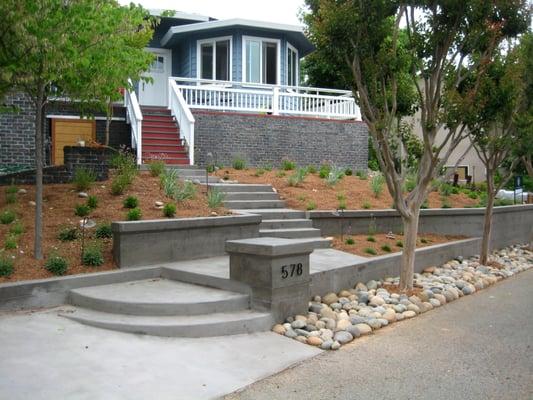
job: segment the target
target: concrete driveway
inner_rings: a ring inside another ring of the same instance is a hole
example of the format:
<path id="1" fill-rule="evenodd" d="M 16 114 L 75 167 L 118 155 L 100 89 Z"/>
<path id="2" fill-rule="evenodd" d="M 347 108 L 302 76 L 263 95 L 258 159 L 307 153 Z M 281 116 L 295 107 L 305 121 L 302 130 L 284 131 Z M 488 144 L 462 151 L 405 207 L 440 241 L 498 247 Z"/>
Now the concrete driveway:
<path id="1" fill-rule="evenodd" d="M 505 399 L 533 399 L 533 270 L 529 270 L 480 292 L 424 314 L 416 318 L 391 325 L 367 337 L 360 338 L 336 352 L 327 352 L 279 374 L 252 385 L 240 393 L 228 396 L 227 399 L 344 399 L 348 400 L 363 399 L 431 399 L 435 400 L 466 399 L 470 400 Z"/>

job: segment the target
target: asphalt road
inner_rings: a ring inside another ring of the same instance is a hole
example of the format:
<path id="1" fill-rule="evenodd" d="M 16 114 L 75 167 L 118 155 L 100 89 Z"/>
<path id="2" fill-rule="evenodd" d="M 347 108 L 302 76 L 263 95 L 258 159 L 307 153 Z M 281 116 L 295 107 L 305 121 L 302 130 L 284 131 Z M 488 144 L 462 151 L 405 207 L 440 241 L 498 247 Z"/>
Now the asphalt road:
<path id="1" fill-rule="evenodd" d="M 433 399 L 484 399 L 533 399 L 533 270 L 531 269 L 477 293 L 463 298 L 410 320 L 400 322 L 385 328 L 368 337 L 361 338 L 335 352 L 326 352 L 279 374 L 253 384 L 241 392 L 230 395 L 225 399 L 319 399 L 323 400 L 340 399 Z"/>

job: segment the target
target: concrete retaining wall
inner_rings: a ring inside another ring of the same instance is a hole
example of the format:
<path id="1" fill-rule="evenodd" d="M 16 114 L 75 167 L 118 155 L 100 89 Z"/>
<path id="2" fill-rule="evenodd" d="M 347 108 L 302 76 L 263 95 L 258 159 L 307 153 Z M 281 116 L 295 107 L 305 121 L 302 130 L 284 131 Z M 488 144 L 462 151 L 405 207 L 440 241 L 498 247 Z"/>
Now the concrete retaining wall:
<path id="1" fill-rule="evenodd" d="M 367 234 L 370 224 L 373 218 L 378 231 L 384 232 L 392 231 L 396 233 L 400 232 L 402 228 L 402 223 L 398 213 L 394 210 L 362 210 L 360 211 L 344 211 L 344 217 L 332 215 L 332 211 L 310 211 L 309 216 L 313 222 L 313 227 L 321 229 L 323 235 L 331 235 L 340 234 L 341 228 L 345 234 Z M 432 233 L 454 235 L 462 235 L 470 237 L 482 236 L 484 215 L 484 208 L 474 209 L 427 209 L 421 210 L 419 229 L 420 233 Z M 526 243 L 532 239 L 533 231 L 533 205 L 496 207 L 494 211 L 492 237 L 492 247 L 499 248 L 518 243 Z"/>
<path id="2" fill-rule="evenodd" d="M 237 215 L 233 216 L 144 221 L 112 222 L 113 236 L 113 252 L 115 263 L 122 268 L 185 260 L 225 255 L 225 241 L 258 237 L 261 219 L 260 215 Z"/>

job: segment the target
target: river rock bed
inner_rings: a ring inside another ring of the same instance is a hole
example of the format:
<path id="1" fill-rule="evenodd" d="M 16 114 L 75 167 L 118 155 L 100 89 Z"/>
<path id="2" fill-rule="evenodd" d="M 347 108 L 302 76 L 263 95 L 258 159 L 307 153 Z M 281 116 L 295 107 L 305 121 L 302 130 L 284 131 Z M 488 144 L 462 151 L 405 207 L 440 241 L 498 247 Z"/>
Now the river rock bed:
<path id="1" fill-rule="evenodd" d="M 414 273 L 414 287 L 417 294 L 410 295 L 395 293 L 393 289 L 399 282 L 399 277 L 373 280 L 366 283 L 359 282 L 353 288 L 342 290 L 338 293 L 329 293 L 323 296 L 315 296 L 309 304 L 309 311 L 307 315 L 298 315 L 288 318 L 284 324 L 278 324 L 273 327 L 272 331 L 303 343 L 319 347 L 324 350 L 335 350 L 361 336 L 366 335 L 391 323 L 414 317 L 466 295 L 472 294 L 501 280 L 533 267 L 533 253 L 524 246 L 512 246 L 492 253 L 490 266 L 480 265 L 476 256 L 467 260 L 459 259 L 450 261 L 438 267 L 428 267 L 421 273 Z"/>

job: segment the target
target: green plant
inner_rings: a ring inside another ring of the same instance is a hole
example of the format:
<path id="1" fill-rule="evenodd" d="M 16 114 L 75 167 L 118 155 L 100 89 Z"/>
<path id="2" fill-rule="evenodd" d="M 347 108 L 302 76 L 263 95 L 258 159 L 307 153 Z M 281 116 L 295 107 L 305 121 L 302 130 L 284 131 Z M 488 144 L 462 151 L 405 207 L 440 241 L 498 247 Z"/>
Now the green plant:
<path id="1" fill-rule="evenodd" d="M 317 172 L 317 168 L 313 165 L 308 165 L 306 169 L 309 174 L 313 174 Z"/>
<path id="2" fill-rule="evenodd" d="M 478 199 L 479 196 L 478 195 L 475 191 L 469 191 L 468 196 L 471 199 Z"/>
<path id="3" fill-rule="evenodd" d="M 413 191 L 416 186 L 417 182 L 417 178 L 415 174 L 414 174 L 411 173 L 407 175 L 404 184 L 404 189 L 406 192 L 410 192 Z"/>
<path id="4" fill-rule="evenodd" d="M 343 178 L 344 176 L 344 172 L 341 168 L 333 167 L 326 178 L 326 183 L 331 186 L 332 186 L 339 182 L 339 180 Z"/>
<path id="5" fill-rule="evenodd" d="M 10 250 L 15 249 L 18 247 L 17 244 L 17 237 L 14 235 L 7 235 L 4 241 L 4 249 L 6 250 Z"/>
<path id="6" fill-rule="evenodd" d="M 381 250 L 382 250 L 386 252 L 391 252 L 392 250 L 390 246 L 391 245 L 385 244 L 381 246 Z"/>
<path id="7" fill-rule="evenodd" d="M 319 168 L 319 177 L 322 179 L 326 179 L 329 175 L 331 171 L 331 164 L 327 163 L 322 163 Z"/>
<path id="8" fill-rule="evenodd" d="M 119 174 L 114 177 L 111 184 L 111 193 L 114 195 L 122 195 L 130 183 L 130 179 L 129 176 Z"/>
<path id="9" fill-rule="evenodd" d="M 374 195 L 377 199 L 380 196 L 383 190 L 383 186 L 385 181 L 384 176 L 381 174 L 377 174 L 372 177 L 371 182 L 371 188 Z"/>
<path id="10" fill-rule="evenodd" d="M 429 204 L 428 199 L 425 199 L 423 203 L 421 205 L 421 209 L 427 209 L 429 208 Z"/>
<path id="11" fill-rule="evenodd" d="M 316 209 L 317 206 L 315 202 L 313 201 L 309 201 L 306 206 L 306 209 L 309 211 Z"/>
<path id="12" fill-rule="evenodd" d="M 338 204 L 337 209 L 342 210 L 346 210 L 347 207 L 346 200 L 342 199 L 344 200 L 339 200 Z"/>
<path id="13" fill-rule="evenodd" d="M 282 178 L 286 176 L 286 173 L 283 171 L 280 171 L 276 172 L 276 177 L 278 178 Z"/>
<path id="14" fill-rule="evenodd" d="M 125 179 L 130 184 L 138 172 L 136 161 L 136 156 L 130 152 L 124 150 L 120 150 L 115 154 L 111 160 L 110 165 L 117 170 L 117 175 L 123 175 Z"/>
<path id="15" fill-rule="evenodd" d="M 91 212 L 91 208 L 88 205 L 84 204 L 78 204 L 75 206 L 75 210 L 74 214 L 81 217 L 87 216 Z"/>
<path id="16" fill-rule="evenodd" d="M 495 199 L 494 204 L 494 206 L 498 207 L 501 206 L 506 206 L 513 205 L 514 203 L 514 201 L 509 199 Z"/>
<path id="17" fill-rule="evenodd" d="M 19 189 L 18 188 L 18 187 L 14 185 L 11 185 L 7 187 L 5 191 L 7 195 L 8 194 L 17 194 Z"/>
<path id="18" fill-rule="evenodd" d="M 368 236 L 367 236 L 366 240 L 370 242 L 376 242 L 376 240 L 374 236 L 370 235 Z"/>
<path id="19" fill-rule="evenodd" d="M 289 186 L 293 187 L 298 186 L 302 183 L 303 183 L 307 174 L 307 172 L 306 168 L 298 168 L 296 172 L 290 176 L 287 180 Z"/>
<path id="20" fill-rule="evenodd" d="M 193 183 L 189 181 L 186 181 L 182 184 L 177 184 L 172 197 L 177 201 L 179 202 L 192 199 L 196 196 L 196 187 Z"/>
<path id="21" fill-rule="evenodd" d="M 354 239 L 352 237 L 348 237 L 345 241 L 346 244 L 349 245 L 354 245 L 355 243 Z"/>
<path id="22" fill-rule="evenodd" d="M 12 204 L 16 203 L 17 199 L 17 195 L 12 193 L 8 193 L 7 195 L 6 193 L 6 203 L 8 204 Z"/>
<path id="23" fill-rule="evenodd" d="M 176 205 L 172 203 L 166 203 L 163 208 L 163 215 L 168 218 L 171 218 L 175 216 L 176 212 Z"/>
<path id="24" fill-rule="evenodd" d="M 420 241 L 421 243 L 426 244 L 430 241 L 429 240 L 425 238 L 421 238 Z"/>
<path id="25" fill-rule="evenodd" d="M 138 207 L 139 203 L 138 198 L 134 196 L 128 196 L 123 202 L 124 209 L 125 208 L 132 209 Z"/>
<path id="26" fill-rule="evenodd" d="M 272 164 L 268 163 L 266 164 L 262 167 L 265 171 L 272 171 L 273 167 Z"/>
<path id="27" fill-rule="evenodd" d="M 459 187 L 455 186 L 452 186 L 452 191 L 451 189 L 452 194 L 459 194 L 460 192 L 460 191 Z"/>
<path id="28" fill-rule="evenodd" d="M 217 167 L 213 164 L 208 164 L 206 167 L 206 171 L 207 173 L 211 173 L 215 172 Z"/>
<path id="29" fill-rule="evenodd" d="M 363 202 L 362 207 L 364 209 L 370 209 L 372 207 L 370 203 L 368 201 L 364 201 L 366 202 Z"/>
<path id="30" fill-rule="evenodd" d="M 112 227 L 111 229 L 111 224 L 107 223 L 103 224 L 101 224 L 96 227 L 95 233 L 95 237 L 101 239 L 105 239 L 112 238 L 113 236 Z"/>
<path id="31" fill-rule="evenodd" d="M 85 248 L 82 255 L 82 264 L 86 266 L 99 266 L 103 264 L 104 260 L 102 251 L 101 247 L 99 243 L 92 243 Z"/>
<path id="32" fill-rule="evenodd" d="M 440 200 L 442 200 L 442 203 L 441 208 L 451 208 L 451 205 L 447 197 L 444 197 Z"/>
<path id="33" fill-rule="evenodd" d="M 142 215 L 142 213 L 140 209 L 138 208 L 133 208 L 128 211 L 126 217 L 128 221 L 136 221 L 141 219 Z"/>
<path id="34" fill-rule="evenodd" d="M 47 270 L 55 275 L 64 275 L 67 271 L 68 267 L 68 263 L 66 259 L 58 255 L 52 255 L 46 260 L 45 265 L 45 267 Z"/>
<path id="35" fill-rule="evenodd" d="M 77 239 L 79 235 L 78 229 L 76 227 L 68 226 L 64 226 L 66 227 L 62 227 L 58 234 L 58 239 L 62 241 L 72 241 Z"/>
<path id="36" fill-rule="evenodd" d="M 281 162 L 281 169 L 286 171 L 290 170 L 294 170 L 296 167 L 296 163 L 290 159 L 284 158 Z"/>
<path id="37" fill-rule="evenodd" d="M 367 180 L 368 178 L 368 172 L 365 170 L 357 170 L 355 174 L 361 180 Z"/>
<path id="38" fill-rule="evenodd" d="M 377 255 L 377 253 L 375 249 L 373 248 L 368 247 L 363 250 L 363 251 L 368 254 L 373 255 Z"/>
<path id="39" fill-rule="evenodd" d="M 239 170 L 244 170 L 246 167 L 246 162 L 243 158 L 239 157 L 235 157 L 232 162 L 232 165 L 234 169 Z"/>
<path id="40" fill-rule="evenodd" d="M 9 231 L 11 234 L 16 235 L 21 235 L 24 231 L 24 227 L 22 223 L 20 222 L 15 223 L 17 224 L 12 225 Z"/>
<path id="41" fill-rule="evenodd" d="M 353 174 L 353 170 L 351 168 L 347 168 L 344 170 L 344 174 L 347 176 L 352 176 Z"/>
<path id="42" fill-rule="evenodd" d="M 96 196 L 92 195 L 89 195 L 87 199 L 87 206 L 93 209 L 97 208 L 98 204 L 98 200 Z"/>
<path id="43" fill-rule="evenodd" d="M 0 276 L 4 277 L 8 277 L 13 273 L 14 269 L 14 264 L 12 260 L 7 258 L 0 258 Z"/>
<path id="44" fill-rule="evenodd" d="M 0 223 L 3 224 L 9 224 L 13 222 L 16 218 L 16 215 L 14 211 L 10 210 L 6 210 L 0 214 Z"/>
<path id="45" fill-rule="evenodd" d="M 160 175 L 160 185 L 164 192 L 166 196 L 172 198 L 178 186 L 178 182 L 179 174 L 176 169 L 165 169 Z"/>
<path id="46" fill-rule="evenodd" d="M 439 187 L 439 192 L 441 195 L 442 196 L 446 197 L 450 196 L 453 192 L 453 186 L 447 183 L 442 183 Z"/>
<path id="47" fill-rule="evenodd" d="M 163 172 L 165 169 L 165 165 L 164 161 L 160 160 L 156 160 L 155 161 L 151 161 L 148 165 L 151 176 L 156 177 L 160 176 Z"/>
<path id="48" fill-rule="evenodd" d="M 300 195 L 296 195 L 298 196 L 296 197 L 298 201 L 303 202 L 305 202 L 307 200 L 307 196 L 306 196 L 302 194 L 298 194 Z"/>
<path id="49" fill-rule="evenodd" d="M 83 168 L 76 168 L 74 172 L 73 181 L 74 187 L 75 185 L 76 190 L 80 191 L 84 191 L 90 188 L 93 183 L 94 183 L 96 179 L 96 175 L 93 171 Z"/>
<path id="50" fill-rule="evenodd" d="M 259 177 L 265 174 L 265 170 L 261 168 L 260 168 L 255 171 L 254 176 Z"/>
<path id="51" fill-rule="evenodd" d="M 221 207 L 225 198 L 225 194 L 221 191 L 215 188 L 211 188 L 208 192 L 207 197 L 208 207 L 212 209 L 218 208 Z"/>
<path id="52" fill-rule="evenodd" d="M 396 243 L 396 246 L 402 248 L 403 248 L 403 242 L 400 240 L 399 239 Z"/>

